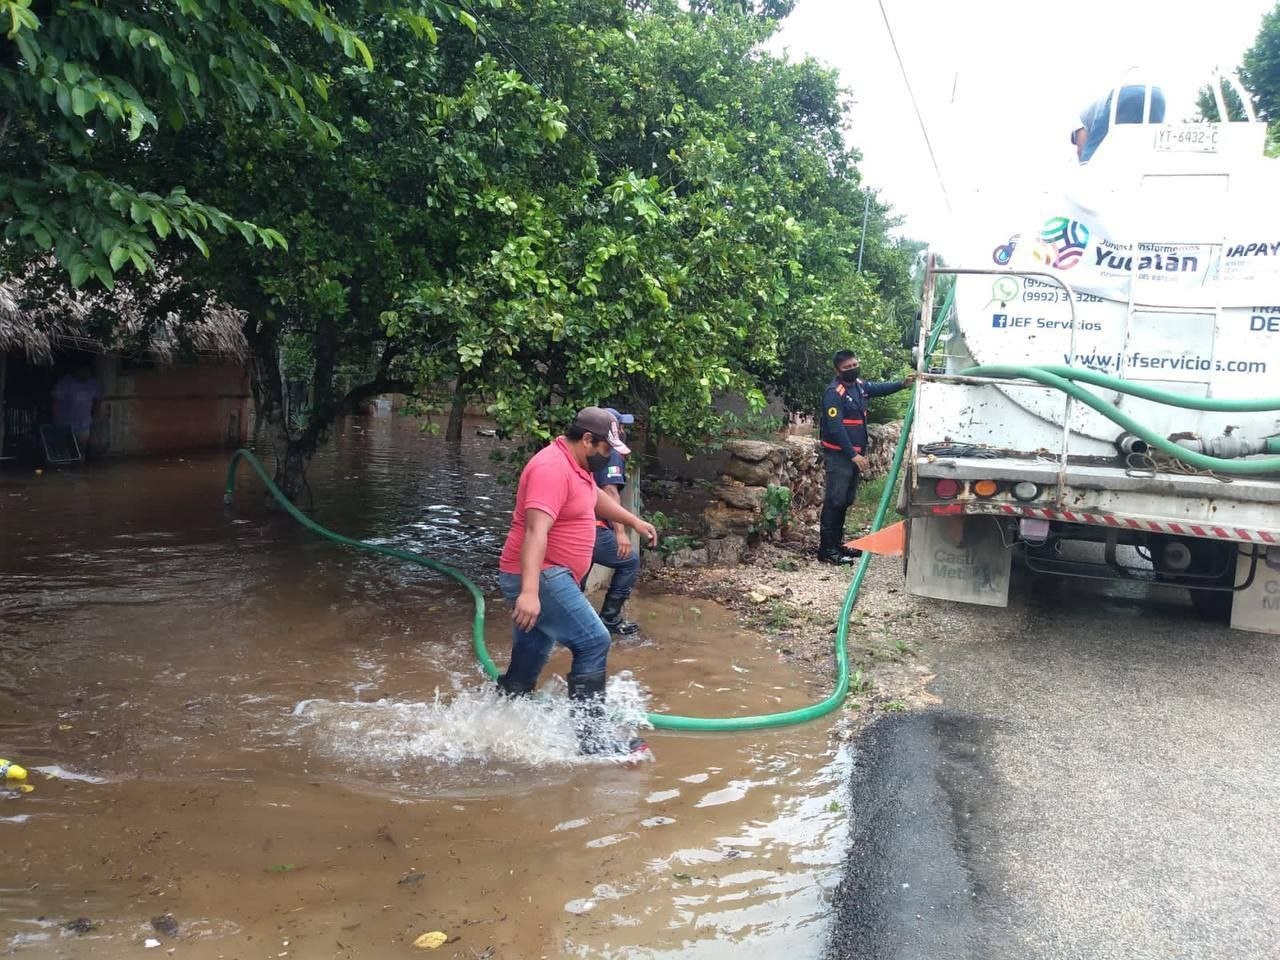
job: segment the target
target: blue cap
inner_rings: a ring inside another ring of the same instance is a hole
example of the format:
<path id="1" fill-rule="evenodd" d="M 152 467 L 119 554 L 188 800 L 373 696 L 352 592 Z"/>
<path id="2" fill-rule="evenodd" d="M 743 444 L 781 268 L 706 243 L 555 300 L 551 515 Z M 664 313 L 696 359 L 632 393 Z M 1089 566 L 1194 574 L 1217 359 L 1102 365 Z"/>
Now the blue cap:
<path id="1" fill-rule="evenodd" d="M 620 412 L 613 408 L 603 408 L 609 413 L 621 424 L 626 425 L 634 424 L 635 419 L 633 415 Z"/>

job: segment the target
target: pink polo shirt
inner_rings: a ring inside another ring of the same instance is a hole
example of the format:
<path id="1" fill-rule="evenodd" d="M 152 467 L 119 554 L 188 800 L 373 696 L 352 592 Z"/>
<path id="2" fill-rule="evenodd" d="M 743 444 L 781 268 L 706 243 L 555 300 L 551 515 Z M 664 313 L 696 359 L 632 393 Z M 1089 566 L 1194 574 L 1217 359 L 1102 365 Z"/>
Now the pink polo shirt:
<path id="1" fill-rule="evenodd" d="M 533 508 L 549 514 L 553 521 L 547 537 L 547 548 L 542 567 L 565 566 L 579 582 L 590 569 L 595 543 L 595 510 L 597 489 L 593 475 L 574 461 L 564 437 L 558 437 L 554 442 L 534 455 L 523 470 L 519 481 L 512 524 L 500 558 L 500 572 L 521 574 L 520 554 L 525 532 L 526 510 Z"/>

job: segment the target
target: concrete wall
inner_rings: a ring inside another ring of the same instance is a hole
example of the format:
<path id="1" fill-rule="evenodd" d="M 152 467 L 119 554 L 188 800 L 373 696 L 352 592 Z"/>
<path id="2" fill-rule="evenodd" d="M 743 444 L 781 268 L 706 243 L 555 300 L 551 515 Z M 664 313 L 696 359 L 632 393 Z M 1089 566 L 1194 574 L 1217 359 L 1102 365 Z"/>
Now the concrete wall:
<path id="1" fill-rule="evenodd" d="M 91 443 L 94 451 L 105 456 L 161 453 L 242 445 L 247 435 L 251 399 L 247 369 L 239 364 L 215 363 L 167 368 L 129 368 L 117 357 L 101 357 L 95 367 L 104 392 L 100 413 L 94 425 Z"/>

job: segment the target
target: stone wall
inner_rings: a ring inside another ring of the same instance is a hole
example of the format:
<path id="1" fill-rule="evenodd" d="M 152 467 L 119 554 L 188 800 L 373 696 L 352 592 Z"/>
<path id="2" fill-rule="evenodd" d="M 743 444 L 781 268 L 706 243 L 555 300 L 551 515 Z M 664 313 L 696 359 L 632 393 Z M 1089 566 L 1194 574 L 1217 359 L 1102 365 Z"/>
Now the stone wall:
<path id="1" fill-rule="evenodd" d="M 762 509 L 769 485 L 786 486 L 792 494 L 790 527 L 802 526 L 816 522 L 825 489 L 821 448 L 817 440 L 810 437 L 790 436 L 780 441 L 735 440 L 725 443 L 724 451 L 728 456 L 725 471 L 711 488 L 712 500 L 703 515 L 709 537 L 743 536 L 761 531 Z M 870 426 L 869 468 L 864 475 L 864 480 L 873 480 L 887 474 L 901 431 L 901 423 Z"/>

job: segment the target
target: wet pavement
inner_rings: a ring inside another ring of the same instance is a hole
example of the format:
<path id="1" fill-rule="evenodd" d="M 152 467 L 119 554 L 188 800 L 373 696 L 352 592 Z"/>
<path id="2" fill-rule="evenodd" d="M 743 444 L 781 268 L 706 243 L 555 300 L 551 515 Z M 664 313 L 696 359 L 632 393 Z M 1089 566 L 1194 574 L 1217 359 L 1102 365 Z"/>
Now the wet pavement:
<path id="1" fill-rule="evenodd" d="M 1280 638 L 1237 632 L 1196 619 L 1183 591 L 1022 578 L 1007 611 L 930 602 L 917 627 L 933 636 L 928 645 L 939 709 L 882 718 L 862 740 L 852 781 L 853 836 L 827 957 L 866 960 L 1028 960 L 1152 958 L 1263 960 L 1280 954 L 1280 697 Z"/>
<path id="2" fill-rule="evenodd" d="M 221 508 L 225 455 L 105 463 L 80 471 L 0 472 L 0 749 L 33 769 L 34 794 L 0 797 L 0 953 L 63 957 L 135 957 L 150 938 L 188 958 L 411 956 L 414 937 L 436 929 L 449 935 L 441 957 L 727 957 L 744 947 L 763 955 L 816 956 L 828 935 L 828 902 L 844 855 L 846 754 L 831 749 L 825 724 L 722 737 L 646 732 L 656 759 L 633 769 L 575 758 L 558 679 L 536 703 L 496 704 L 470 651 L 470 603 L 462 588 L 432 572 L 341 549 L 266 511 L 259 486 L 244 470 L 234 508 Z M 509 620 L 496 591 L 496 561 L 512 501 L 487 456 L 497 441 L 473 436 L 454 446 L 388 416 L 345 421 L 311 471 L 317 520 L 343 533 L 429 553 L 473 577 L 489 599 L 488 644 L 500 664 L 509 650 Z M 649 709 L 710 716 L 795 707 L 825 694 L 713 604 L 641 595 L 632 610 L 653 642 L 612 653 L 613 694 L 625 716 Z M 561 652 L 544 676 L 564 673 L 568 657 Z"/>

